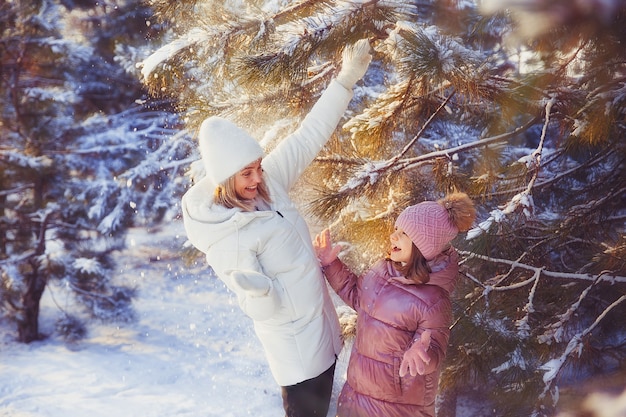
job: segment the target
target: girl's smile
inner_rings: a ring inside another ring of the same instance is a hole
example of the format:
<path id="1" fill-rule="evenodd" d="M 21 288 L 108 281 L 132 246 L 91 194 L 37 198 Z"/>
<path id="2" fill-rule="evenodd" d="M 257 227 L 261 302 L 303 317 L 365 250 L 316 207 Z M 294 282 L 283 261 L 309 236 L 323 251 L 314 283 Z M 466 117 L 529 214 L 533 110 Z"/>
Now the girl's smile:
<path id="1" fill-rule="evenodd" d="M 405 263 L 410 261 L 412 250 L 413 243 L 406 233 L 400 228 L 396 226 L 394 232 L 390 236 L 391 249 L 390 250 L 390 257 L 392 261 L 397 262 L 401 262 Z"/>

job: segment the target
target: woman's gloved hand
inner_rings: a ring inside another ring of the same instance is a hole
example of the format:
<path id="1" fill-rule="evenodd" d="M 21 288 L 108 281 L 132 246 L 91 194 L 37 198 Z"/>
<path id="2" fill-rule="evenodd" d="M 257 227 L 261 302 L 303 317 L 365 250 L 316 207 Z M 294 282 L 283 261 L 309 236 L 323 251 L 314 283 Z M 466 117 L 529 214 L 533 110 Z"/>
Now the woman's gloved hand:
<path id="1" fill-rule="evenodd" d="M 264 274 L 254 271 L 248 270 L 246 271 L 236 270 L 226 272 L 232 278 L 233 285 L 246 292 L 248 296 L 257 297 L 267 296 L 272 286 L 271 279 Z"/>
<path id="2" fill-rule="evenodd" d="M 281 288 L 279 284 L 263 274 L 252 270 L 231 270 L 224 273 L 229 276 L 231 285 L 237 294 L 239 304 L 241 308 L 248 316 L 257 321 L 262 321 L 272 318 L 279 309 L 281 305 Z"/>
<path id="3" fill-rule="evenodd" d="M 366 39 L 361 39 L 354 44 L 345 47 L 342 56 L 342 66 L 340 71 L 336 78 L 336 80 L 346 88 L 351 90 L 358 80 L 362 78 L 367 70 L 372 58 L 370 53 L 371 49 L 370 42 Z"/>

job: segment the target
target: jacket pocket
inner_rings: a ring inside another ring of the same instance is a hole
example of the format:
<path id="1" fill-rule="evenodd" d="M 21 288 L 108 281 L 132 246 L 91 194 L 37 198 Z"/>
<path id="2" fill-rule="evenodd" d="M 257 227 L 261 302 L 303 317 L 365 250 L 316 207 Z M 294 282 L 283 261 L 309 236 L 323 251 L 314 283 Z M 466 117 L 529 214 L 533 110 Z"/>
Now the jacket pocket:
<path id="1" fill-rule="evenodd" d="M 431 402 L 427 396 L 432 394 L 433 390 L 428 388 L 429 381 L 424 376 L 420 375 L 412 376 L 408 373 L 403 377 L 399 377 L 399 371 L 401 360 L 401 358 L 397 358 L 398 368 L 395 372 L 399 382 L 399 391 L 398 395 L 403 397 L 403 402 L 408 401 L 408 403 L 416 405 L 422 406 Z M 431 385 L 433 382 L 432 378 L 430 378 Z"/>
<path id="2" fill-rule="evenodd" d="M 393 375 L 392 375 L 394 383 L 394 391 L 397 396 L 402 396 L 403 392 L 403 378 L 401 378 L 399 373 L 401 364 L 401 358 L 394 356 L 393 361 L 393 367 L 392 371 Z"/>

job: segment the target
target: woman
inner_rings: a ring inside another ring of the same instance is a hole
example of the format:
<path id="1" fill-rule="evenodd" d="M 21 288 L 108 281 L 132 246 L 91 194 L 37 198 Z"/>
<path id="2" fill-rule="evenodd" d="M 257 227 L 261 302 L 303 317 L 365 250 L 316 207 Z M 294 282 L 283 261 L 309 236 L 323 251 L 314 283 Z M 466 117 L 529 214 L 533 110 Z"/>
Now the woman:
<path id="1" fill-rule="evenodd" d="M 266 156 L 257 142 L 244 131 L 227 120 L 212 116 L 202 123 L 199 133 L 199 145 L 207 175 L 183 196 L 182 203 L 184 224 L 189 239 L 194 246 L 206 254 L 206 259 L 216 274 L 237 296 L 241 309 L 253 319 L 255 331 L 263 346 L 273 376 L 282 389 L 283 404 L 287 417 L 325 416 L 329 407 L 336 356 L 341 350 L 340 330 L 337 317 L 313 248 L 308 227 L 288 195 L 295 182 L 316 156 L 335 130 L 352 97 L 352 87 L 364 75 L 371 60 L 368 40 L 362 40 L 344 50 L 342 68 L 296 131 L 282 140 L 274 150 Z"/>
<path id="2" fill-rule="evenodd" d="M 357 312 L 356 335 L 348 365 L 346 382 L 339 396 L 337 417 L 434 417 L 439 374 L 446 353 L 451 315 L 451 304 L 448 289 L 452 287 L 458 274 L 457 254 L 449 242 L 461 231 L 468 230 L 475 218 L 474 205 L 465 193 L 455 193 L 438 202 L 430 201 L 407 207 L 396 220 L 395 229 L 390 236 L 391 247 L 389 257 L 380 261 L 360 278 L 353 274 L 337 257 L 340 247 L 332 245 L 328 229 L 316 237 L 315 247 L 328 282 L 342 299 Z"/>

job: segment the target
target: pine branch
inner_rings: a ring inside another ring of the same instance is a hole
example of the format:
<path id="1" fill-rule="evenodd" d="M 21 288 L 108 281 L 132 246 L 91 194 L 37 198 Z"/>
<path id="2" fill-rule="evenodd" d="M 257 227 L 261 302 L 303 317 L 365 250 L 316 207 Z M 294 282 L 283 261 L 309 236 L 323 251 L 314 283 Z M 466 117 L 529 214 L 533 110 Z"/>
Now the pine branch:
<path id="1" fill-rule="evenodd" d="M 467 251 L 459 251 L 459 253 L 465 256 L 469 259 L 478 259 L 496 264 L 503 264 L 508 265 L 514 268 L 518 268 L 530 271 L 536 274 L 544 275 L 548 277 L 570 280 L 585 281 L 596 281 L 600 276 L 602 281 L 606 281 L 612 284 L 617 282 L 620 283 L 626 283 L 626 276 L 603 274 L 599 275 L 551 271 L 544 268 L 521 263 L 507 259 L 497 258 L 478 254 Z M 491 291 L 504 291 L 513 290 L 528 284 L 533 281 L 533 278 L 525 281 L 522 285 L 518 284 L 503 287 L 491 286 L 484 286 Z"/>
<path id="2" fill-rule="evenodd" d="M 261 87 L 265 88 L 269 85 L 299 84 L 306 79 L 309 63 L 312 57 L 322 58 L 329 55 L 334 57 L 333 62 L 338 60 L 337 50 L 346 45 L 377 31 L 376 23 L 392 18 L 406 17 L 407 15 L 380 0 L 371 0 L 364 2 L 344 2 L 336 3 L 311 1 L 299 4 L 280 12 L 275 16 L 267 19 L 275 28 L 271 37 L 267 36 L 267 42 L 262 42 L 263 50 L 259 53 L 250 52 L 237 58 L 236 70 L 238 81 L 248 88 Z M 301 16 L 303 9 L 309 16 Z"/>
<path id="3" fill-rule="evenodd" d="M 478 227 L 468 232 L 468 240 L 472 239 L 489 230 L 493 223 L 499 223 L 508 215 L 518 210 L 522 207 L 524 213 L 528 219 L 534 210 L 534 205 L 532 197 L 532 190 L 540 172 L 543 147 L 547 130 L 550 120 L 551 109 L 555 101 L 554 97 L 546 102 L 545 111 L 545 118 L 539 143 L 536 149 L 529 155 L 525 158 L 522 158 L 519 162 L 525 163 L 532 175 L 525 189 L 515 195 L 505 204 L 503 208 L 492 211 L 488 219 L 480 223 Z"/>
<path id="4" fill-rule="evenodd" d="M 395 128 L 402 124 L 402 115 L 407 108 L 414 107 L 413 90 L 415 81 L 411 79 L 406 79 L 390 85 L 382 92 L 360 113 L 353 117 L 343 125 L 343 129 L 351 133 L 351 143 L 354 151 L 365 156 L 377 156 L 381 154 L 381 149 L 388 147 L 387 138 L 392 135 Z"/>
<path id="5" fill-rule="evenodd" d="M 453 90 L 442 102 L 439 106 L 430 116 L 423 125 L 418 132 L 405 146 L 398 155 L 394 156 L 389 162 L 391 166 L 392 165 L 405 155 L 412 147 L 434 120 L 437 115 L 442 111 L 455 94 L 457 91 Z"/>
<path id="6" fill-rule="evenodd" d="M 531 290 L 530 290 L 527 298 L 527 302 L 522 309 L 525 313 L 522 318 L 515 321 L 515 324 L 518 329 L 518 333 L 520 337 L 524 339 L 528 337 L 530 333 L 531 328 L 529 324 L 530 314 L 535 312 L 534 304 L 534 300 L 536 295 L 538 286 L 540 281 L 540 270 L 535 271 L 531 280 L 534 281 Z"/>
<path id="7" fill-rule="evenodd" d="M 580 293 L 578 300 L 569 307 L 567 311 L 557 316 L 558 320 L 547 327 L 545 332 L 537 337 L 538 343 L 550 344 L 552 339 L 558 343 L 562 342 L 563 335 L 562 331 L 564 326 L 573 316 L 580 307 L 583 301 L 594 287 L 599 283 L 603 274 L 599 274 L 597 279 Z"/>
<path id="8" fill-rule="evenodd" d="M 486 146 L 497 143 L 506 141 L 526 131 L 535 124 L 539 117 L 538 115 L 522 126 L 517 128 L 510 132 L 485 138 L 479 140 L 443 150 L 430 152 L 427 154 L 416 157 L 399 160 L 394 169 L 399 170 L 409 169 L 427 160 L 432 160 L 443 157 L 449 158 L 451 154 L 457 153 Z"/>
<path id="9" fill-rule="evenodd" d="M 363 158 L 357 158 L 344 155 L 336 154 L 325 156 L 318 156 L 314 161 L 329 164 L 335 164 L 351 166 L 359 166 L 364 164 Z"/>
<path id="10" fill-rule="evenodd" d="M 543 380 L 545 385 L 543 390 L 539 397 L 540 400 L 546 397 L 552 389 L 556 378 L 561 371 L 565 363 L 570 356 L 577 352 L 579 357 L 583 349 L 583 339 L 595 329 L 609 312 L 624 302 L 626 302 L 626 295 L 623 295 L 607 307 L 603 311 L 595 320 L 592 324 L 581 332 L 577 333 L 569 342 L 566 348 L 560 357 L 551 360 L 544 364 L 540 369 L 545 370 Z M 558 395 L 553 395 L 553 400 L 555 404 L 558 399 Z"/>
<path id="11" fill-rule="evenodd" d="M 431 163 L 437 159 L 442 157 L 449 158 L 452 154 L 480 147 L 487 146 L 493 143 L 504 141 L 519 134 L 527 129 L 534 124 L 534 118 L 532 121 L 523 126 L 518 128 L 511 132 L 491 137 L 443 150 L 430 152 L 426 154 L 410 158 L 402 159 L 402 156 L 408 151 L 408 146 L 404 147 L 398 154 L 386 160 L 377 162 L 368 162 L 358 171 L 352 181 L 346 184 L 340 191 L 345 191 L 350 188 L 356 188 L 361 187 L 365 184 L 377 181 L 389 173 L 396 173 L 401 171 L 415 168 L 425 163 Z M 413 143 L 418 139 L 420 135 L 426 127 L 425 125 L 416 136 L 410 141 Z M 434 113 L 428 120 L 427 124 L 431 123 L 435 115 Z M 445 107 L 445 103 L 438 108 L 437 112 Z M 452 96 L 450 94 L 448 101 Z"/>
<path id="12" fill-rule="evenodd" d="M 533 189 L 537 190 L 548 187 L 561 180 L 572 178 L 575 174 L 598 164 L 604 160 L 615 154 L 615 150 L 607 149 L 604 151 L 599 153 L 593 158 L 587 160 L 581 164 L 577 164 L 571 168 L 566 170 L 558 170 L 556 174 L 549 178 L 537 178 Z M 488 197 L 496 197 L 505 195 L 509 195 L 512 193 L 519 193 L 526 189 L 526 186 L 522 187 L 521 186 L 500 191 L 495 191 L 488 193 Z M 547 157 L 544 166 L 556 161 L 564 155 L 565 150 L 561 149 L 555 152 L 551 155 Z M 510 177 L 501 179 L 510 181 Z"/>

